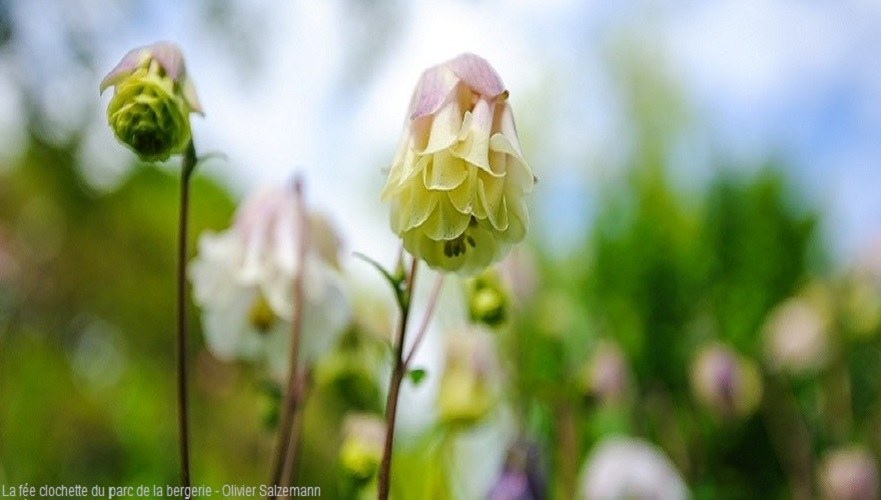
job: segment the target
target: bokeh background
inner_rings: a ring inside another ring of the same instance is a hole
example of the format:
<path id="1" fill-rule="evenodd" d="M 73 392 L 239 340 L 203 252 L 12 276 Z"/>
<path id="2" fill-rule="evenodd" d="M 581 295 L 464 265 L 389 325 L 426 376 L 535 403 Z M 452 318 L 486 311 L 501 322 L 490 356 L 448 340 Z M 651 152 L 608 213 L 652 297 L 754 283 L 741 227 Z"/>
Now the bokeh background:
<path id="1" fill-rule="evenodd" d="M 328 214 L 347 244 L 342 263 L 360 311 L 381 311 L 358 321 L 309 401 L 297 483 L 319 485 L 331 499 L 355 494 L 338 459 L 344 416 L 352 410 L 379 412 L 388 363 L 380 345 L 395 319 L 390 294 L 370 267 L 350 257 L 357 250 L 391 267 L 399 248 L 378 195 L 396 145 L 412 87 L 424 68 L 469 50 L 494 64 L 509 89 L 526 158 L 540 179 L 533 198 L 531 235 L 505 270 L 510 303 L 505 323 L 492 331 L 494 404 L 475 421 L 442 427 L 436 409 L 447 331 L 466 328 L 467 286 L 449 279 L 439 315 L 417 362 L 429 373 L 424 383 L 404 387 L 397 471 L 400 498 L 482 498 L 499 479 L 509 444 L 521 436 L 534 444 L 547 493 L 555 499 L 582 495 L 584 459 L 608 436 L 628 435 L 649 441 L 667 456 L 696 498 L 801 497 L 829 494 L 829 458 L 842 449 L 859 450 L 866 484 L 877 484 L 881 434 L 881 154 L 881 6 L 877 2 L 649 1 L 608 2 L 335 0 L 326 2 L 114 1 L 0 1 L 0 484 L 173 484 L 177 478 L 173 366 L 174 245 L 178 162 L 147 166 L 116 142 L 108 128 L 97 83 L 128 49 L 166 38 L 181 44 L 207 116 L 194 118 L 193 135 L 200 153 L 223 153 L 201 165 L 194 184 L 191 241 L 205 230 L 227 228 L 237 202 L 253 188 L 303 174 L 308 202 Z M 272 440 L 274 389 L 259 368 L 216 360 L 203 347 L 197 308 L 191 308 L 194 477 L 197 484 L 257 484 L 265 480 Z M 699 369 L 700 352 L 721 344 L 729 355 L 723 369 Z"/>

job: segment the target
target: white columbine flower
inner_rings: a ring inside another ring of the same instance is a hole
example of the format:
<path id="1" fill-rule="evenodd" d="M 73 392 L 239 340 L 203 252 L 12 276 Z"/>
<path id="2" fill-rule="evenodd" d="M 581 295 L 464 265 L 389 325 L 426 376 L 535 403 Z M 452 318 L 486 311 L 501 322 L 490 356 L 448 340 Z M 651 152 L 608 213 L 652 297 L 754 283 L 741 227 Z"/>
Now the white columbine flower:
<path id="1" fill-rule="evenodd" d="M 304 303 L 300 358 L 313 361 L 329 350 L 336 337 L 349 323 L 349 308 L 337 262 L 339 240 L 320 214 L 309 214 L 308 244 L 303 269 L 299 268 L 301 221 L 295 192 L 291 186 L 274 186 L 260 189 L 247 198 L 239 208 L 231 228 L 219 234 L 205 233 L 200 237 L 198 255 L 192 264 L 190 276 L 193 285 L 195 302 L 203 309 L 203 327 L 207 346 L 216 357 L 223 360 L 237 359 L 266 362 L 271 372 L 279 377 L 286 373 L 291 335 L 294 276 L 303 272 Z"/>
<path id="2" fill-rule="evenodd" d="M 598 443 L 589 456 L 582 472 L 582 483 L 581 498 L 590 500 L 599 499 L 623 499 L 627 498 L 676 500 L 688 498 L 688 489 L 675 467 L 665 454 L 654 446 L 640 439 L 613 437 Z"/>

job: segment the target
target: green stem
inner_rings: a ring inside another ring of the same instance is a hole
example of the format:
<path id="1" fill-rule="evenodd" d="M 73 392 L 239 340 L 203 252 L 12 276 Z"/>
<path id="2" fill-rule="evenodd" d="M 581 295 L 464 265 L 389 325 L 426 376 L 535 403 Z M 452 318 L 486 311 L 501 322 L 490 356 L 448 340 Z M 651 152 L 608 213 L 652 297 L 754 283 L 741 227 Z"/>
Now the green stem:
<path id="1" fill-rule="evenodd" d="M 396 340 L 394 364 L 390 382 L 386 408 L 386 431 L 383 454 L 379 473 L 378 496 L 379 500 L 387 500 L 389 495 L 391 466 L 396 415 L 398 398 L 402 381 L 405 375 L 406 369 L 403 353 L 408 319 L 411 307 L 413 294 L 413 287 L 418 260 L 414 258 L 411 267 L 404 292 L 407 296 L 407 300 L 398 302 L 402 304 L 401 311 L 401 319 Z"/>
<path id="2" fill-rule="evenodd" d="M 177 288 L 177 374 L 178 416 L 180 451 L 181 483 L 187 490 L 190 486 L 190 475 L 187 388 L 186 339 L 186 289 L 189 192 L 190 179 L 197 162 L 197 158 L 193 142 L 190 141 L 184 154 L 181 172 L 178 243 Z"/>

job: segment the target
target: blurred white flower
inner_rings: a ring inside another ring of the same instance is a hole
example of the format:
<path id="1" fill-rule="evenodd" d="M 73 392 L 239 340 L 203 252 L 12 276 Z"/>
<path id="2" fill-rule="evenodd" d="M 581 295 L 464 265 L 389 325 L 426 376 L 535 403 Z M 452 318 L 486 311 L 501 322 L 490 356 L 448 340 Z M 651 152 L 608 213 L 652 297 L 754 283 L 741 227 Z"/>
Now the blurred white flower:
<path id="1" fill-rule="evenodd" d="M 642 440 L 633 438 L 613 437 L 598 443 L 589 456 L 582 471 L 582 480 L 581 498 L 588 500 L 603 499 L 660 499 L 669 500 L 684 499 L 688 497 L 687 487 L 672 462 L 656 447 Z"/>
<path id="2" fill-rule="evenodd" d="M 879 475 L 876 461 L 868 451 L 859 446 L 855 446 L 834 451 L 826 455 L 819 467 L 819 481 L 823 497 L 832 500 L 873 500 L 881 497 L 881 486 L 879 486 Z"/>
<path id="3" fill-rule="evenodd" d="M 772 369 L 798 375 L 813 372 L 823 367 L 829 357 L 831 345 L 829 337 L 830 315 L 819 293 L 809 293 L 802 296 L 790 299 L 777 306 L 771 313 L 765 325 L 765 351 Z M 818 289 L 808 291 L 819 292 Z"/>
<path id="4" fill-rule="evenodd" d="M 308 244 L 303 269 L 299 269 L 299 241 L 302 228 L 294 189 L 290 186 L 273 186 L 259 189 L 246 199 L 238 210 L 231 228 L 219 234 L 205 233 L 199 239 L 199 252 L 190 269 L 195 301 L 203 310 L 203 326 L 207 346 L 216 357 L 223 360 L 239 359 L 266 362 L 273 375 L 282 376 L 287 372 L 293 305 L 293 280 L 302 271 L 304 300 L 300 358 L 313 361 L 329 350 L 337 336 L 347 326 L 350 316 L 348 301 L 337 267 L 339 240 L 320 214 L 309 214 Z"/>

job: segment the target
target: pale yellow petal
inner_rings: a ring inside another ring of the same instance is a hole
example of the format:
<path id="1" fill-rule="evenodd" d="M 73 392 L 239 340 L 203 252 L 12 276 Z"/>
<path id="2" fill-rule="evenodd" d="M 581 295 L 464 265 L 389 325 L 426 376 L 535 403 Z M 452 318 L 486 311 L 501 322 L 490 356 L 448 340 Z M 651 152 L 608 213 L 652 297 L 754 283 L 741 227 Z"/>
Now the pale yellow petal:
<path id="1" fill-rule="evenodd" d="M 428 238 L 435 240 L 448 240 L 453 239 L 461 235 L 468 227 L 470 220 L 470 215 L 460 213 L 452 204 L 446 196 L 442 196 L 430 215 L 419 227 Z"/>
<path id="2" fill-rule="evenodd" d="M 472 166 L 468 168 L 468 175 L 465 181 L 461 183 L 458 187 L 448 192 L 449 200 L 459 212 L 469 215 L 472 211 L 473 200 L 476 194 L 477 168 Z"/>
<path id="3" fill-rule="evenodd" d="M 423 178 L 424 186 L 428 189 L 448 191 L 454 189 L 462 184 L 468 176 L 468 170 L 464 161 L 452 155 L 447 150 L 443 150 L 431 155 L 432 160 L 428 162 L 423 170 Z"/>
<path id="4" fill-rule="evenodd" d="M 494 104 L 485 99 L 481 98 L 477 102 L 472 112 L 466 116 L 463 125 L 463 133 L 462 140 L 452 149 L 455 155 L 491 174 L 495 175 L 490 166 L 489 158 L 490 136 L 492 131 L 493 113 Z"/>
<path id="5" fill-rule="evenodd" d="M 425 223 L 439 202 L 439 195 L 421 188 L 419 180 L 411 182 L 401 190 L 400 194 L 393 199 L 391 222 L 393 231 L 398 234 Z"/>
<path id="6" fill-rule="evenodd" d="M 451 100 L 444 105 L 432 118 L 427 144 L 421 154 L 430 154 L 450 147 L 457 141 L 462 127 L 464 112 L 457 100 Z"/>
<path id="7" fill-rule="evenodd" d="M 505 186 L 505 178 L 496 178 L 484 175 L 480 175 L 477 182 L 478 188 L 478 196 L 482 205 L 486 212 L 486 216 L 494 228 L 499 231 L 504 231 L 508 225 L 507 209 L 503 194 Z"/>

